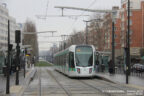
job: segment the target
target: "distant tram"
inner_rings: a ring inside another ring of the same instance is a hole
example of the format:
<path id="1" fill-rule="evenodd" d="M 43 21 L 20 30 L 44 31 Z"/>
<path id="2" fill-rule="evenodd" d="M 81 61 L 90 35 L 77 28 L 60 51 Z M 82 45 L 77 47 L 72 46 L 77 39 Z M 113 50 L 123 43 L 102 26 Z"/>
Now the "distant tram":
<path id="1" fill-rule="evenodd" d="M 90 77 L 94 76 L 95 72 L 95 50 L 94 46 L 90 45 L 71 45 L 70 47 L 62 51 L 55 54 L 54 57 L 54 63 L 56 67 L 56 71 L 57 70 L 65 74 L 70 77 Z"/>

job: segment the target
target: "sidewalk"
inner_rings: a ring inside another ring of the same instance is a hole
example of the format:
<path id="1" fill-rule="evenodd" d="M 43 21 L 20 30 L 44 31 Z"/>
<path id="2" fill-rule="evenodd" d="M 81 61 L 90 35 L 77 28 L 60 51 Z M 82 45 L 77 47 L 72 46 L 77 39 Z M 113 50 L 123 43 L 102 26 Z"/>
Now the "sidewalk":
<path id="1" fill-rule="evenodd" d="M 10 94 L 8 95 L 5 94 L 6 88 L 6 77 L 5 77 L 2 75 L 0 75 L 0 96 L 20 96 L 17 94 L 21 94 L 20 93 L 23 89 L 24 86 L 28 85 L 30 81 L 32 76 L 34 75 L 35 69 L 34 68 L 28 69 L 26 73 L 26 77 L 24 78 L 23 74 L 24 74 L 22 69 L 19 73 L 19 86 L 16 86 L 15 83 L 15 73 L 13 73 L 10 77 Z"/>
<path id="2" fill-rule="evenodd" d="M 126 84 L 126 78 L 125 74 L 119 74 L 111 75 L 108 73 L 96 73 L 96 77 L 97 76 L 101 78 L 109 80 L 113 82 L 124 84 Z M 144 78 L 143 77 L 129 76 L 129 84 L 139 86 L 144 88 Z"/>
<path id="3" fill-rule="evenodd" d="M 3 74 L 0 75 L 0 96 L 1 96 L 1 94 L 5 94 L 6 88 L 6 76 L 5 78 Z M 14 85 L 15 85 L 15 79 L 16 77 L 14 72 L 11 76 L 10 74 L 10 87 Z M 22 84 L 24 81 L 23 71 L 20 71 L 19 74 L 19 84 Z"/>

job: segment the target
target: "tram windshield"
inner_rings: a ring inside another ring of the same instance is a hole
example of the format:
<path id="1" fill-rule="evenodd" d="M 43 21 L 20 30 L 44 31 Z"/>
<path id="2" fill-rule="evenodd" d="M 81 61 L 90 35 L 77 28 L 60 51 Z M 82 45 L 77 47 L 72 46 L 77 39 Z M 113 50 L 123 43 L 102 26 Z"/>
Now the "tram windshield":
<path id="1" fill-rule="evenodd" d="M 86 67 L 91 66 L 92 66 L 93 62 L 93 52 L 92 47 L 88 46 L 80 46 L 76 47 L 76 66 Z"/>

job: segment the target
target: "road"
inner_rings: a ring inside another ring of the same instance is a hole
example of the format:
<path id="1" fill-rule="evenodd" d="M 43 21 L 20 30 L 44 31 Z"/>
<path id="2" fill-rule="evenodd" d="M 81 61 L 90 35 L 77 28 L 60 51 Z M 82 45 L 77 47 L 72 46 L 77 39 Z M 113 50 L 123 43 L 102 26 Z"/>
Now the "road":
<path id="1" fill-rule="evenodd" d="M 116 84 L 105 81 L 95 78 L 85 78 L 79 79 L 74 78 L 76 79 L 69 78 L 66 76 L 56 71 L 51 67 L 47 68 L 40 68 L 36 69 L 38 70 L 34 79 L 26 89 L 24 92 L 23 96 L 139 96 L 143 96 L 143 91 L 137 89 L 124 86 L 125 85 Z"/>

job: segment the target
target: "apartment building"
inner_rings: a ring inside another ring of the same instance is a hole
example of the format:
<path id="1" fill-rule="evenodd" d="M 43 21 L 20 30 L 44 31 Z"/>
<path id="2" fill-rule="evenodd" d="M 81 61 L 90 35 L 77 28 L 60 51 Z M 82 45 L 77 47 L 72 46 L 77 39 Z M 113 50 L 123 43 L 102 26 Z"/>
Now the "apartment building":
<path id="1" fill-rule="evenodd" d="M 4 6 L 1 4 L 0 5 L 0 50 L 2 48 L 6 48 L 7 44 L 7 39 L 8 25 L 8 20 L 9 16 L 8 13 L 8 9 Z"/>
<path id="2" fill-rule="evenodd" d="M 131 53 L 129 54 L 133 55 L 137 55 L 137 56 L 141 54 L 139 54 L 140 49 L 144 47 L 144 0 L 130 0 L 130 48 L 131 52 L 130 50 Z M 122 0 L 122 4 L 121 19 L 121 44 L 122 44 L 121 47 L 126 47 L 126 39 L 127 33 L 126 35 L 127 31 L 127 20 L 128 22 L 127 15 L 127 0 Z"/>
<path id="3" fill-rule="evenodd" d="M 10 16 L 9 15 L 10 25 L 10 43 L 13 44 L 15 43 L 15 31 L 17 28 L 16 19 Z"/>
<path id="4" fill-rule="evenodd" d="M 10 23 L 10 43 L 13 44 L 15 43 L 15 31 L 17 27 L 16 24 L 16 19 L 10 16 L 9 15 L 8 8 L 7 10 L 6 5 L 0 4 L 0 50 L 1 48 L 6 49 L 7 48 L 8 36 L 8 19 Z"/>

